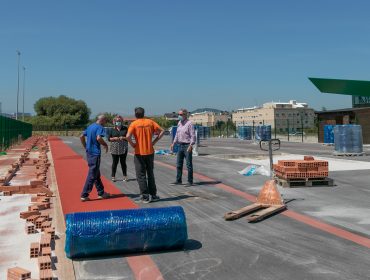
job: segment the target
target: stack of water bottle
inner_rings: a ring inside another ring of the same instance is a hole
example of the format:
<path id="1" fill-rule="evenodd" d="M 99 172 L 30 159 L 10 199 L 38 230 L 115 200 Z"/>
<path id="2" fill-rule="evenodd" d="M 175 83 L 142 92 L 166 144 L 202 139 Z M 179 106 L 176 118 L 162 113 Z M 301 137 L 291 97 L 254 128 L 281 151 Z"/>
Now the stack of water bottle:
<path id="1" fill-rule="evenodd" d="M 362 129 L 360 125 L 336 125 L 334 128 L 334 140 L 335 154 L 363 154 L 363 146 Z"/>
<path id="2" fill-rule="evenodd" d="M 324 143 L 327 144 L 334 144 L 334 126 L 332 125 L 325 125 L 324 128 Z"/>
<path id="3" fill-rule="evenodd" d="M 239 125 L 238 130 L 239 139 L 244 140 L 251 140 L 252 138 L 252 127 L 250 126 L 240 126 Z"/>
<path id="4" fill-rule="evenodd" d="M 263 125 L 261 126 L 257 126 L 256 129 L 255 135 L 255 139 L 259 141 L 264 141 L 271 140 L 271 125 Z"/>

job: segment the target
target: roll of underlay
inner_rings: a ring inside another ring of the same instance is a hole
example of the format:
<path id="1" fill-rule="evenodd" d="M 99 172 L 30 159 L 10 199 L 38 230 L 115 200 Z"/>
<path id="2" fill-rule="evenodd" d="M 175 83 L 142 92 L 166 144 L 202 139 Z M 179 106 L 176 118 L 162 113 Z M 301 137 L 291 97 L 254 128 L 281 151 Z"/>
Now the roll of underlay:
<path id="1" fill-rule="evenodd" d="M 363 153 L 363 146 L 362 129 L 360 125 L 336 125 L 334 128 L 334 141 L 335 153 L 349 153 L 347 154 L 354 153 Z"/>
<path id="2" fill-rule="evenodd" d="M 182 207 L 176 206 L 177 207 L 154 208 L 149 208 L 92 212 L 83 212 L 66 214 L 66 236 L 65 251 L 68 258 L 76 258 L 131 253 L 168 250 L 180 249 L 184 246 L 187 239 L 187 228 L 185 214 Z"/>

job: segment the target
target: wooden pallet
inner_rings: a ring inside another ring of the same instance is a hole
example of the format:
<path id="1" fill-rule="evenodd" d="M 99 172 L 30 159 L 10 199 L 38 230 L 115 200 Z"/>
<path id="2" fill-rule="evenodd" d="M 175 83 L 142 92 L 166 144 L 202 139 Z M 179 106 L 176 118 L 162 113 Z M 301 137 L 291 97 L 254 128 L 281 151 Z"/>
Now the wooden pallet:
<path id="1" fill-rule="evenodd" d="M 283 210 L 286 209 L 286 205 L 276 205 L 272 206 L 268 205 L 264 205 L 259 203 L 256 203 L 252 204 L 237 210 L 229 212 L 224 215 L 224 219 L 227 220 L 235 220 L 241 217 L 248 215 L 247 217 L 246 217 L 249 222 L 256 222 L 261 220 L 275 213 Z"/>
<path id="2" fill-rule="evenodd" d="M 325 178 L 305 179 L 286 179 L 275 177 L 275 182 L 279 185 L 285 188 L 305 187 L 326 186 L 334 186 L 334 180 L 330 178 Z"/>
<path id="3" fill-rule="evenodd" d="M 341 153 L 335 152 L 332 154 L 336 156 L 351 157 L 362 156 L 366 155 L 365 152 L 359 153 Z"/>

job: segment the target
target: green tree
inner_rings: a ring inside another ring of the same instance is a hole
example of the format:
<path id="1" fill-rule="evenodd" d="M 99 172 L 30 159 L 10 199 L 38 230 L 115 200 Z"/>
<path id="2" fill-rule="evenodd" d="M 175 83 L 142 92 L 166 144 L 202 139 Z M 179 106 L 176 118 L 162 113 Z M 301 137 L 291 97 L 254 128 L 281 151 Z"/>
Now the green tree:
<path id="1" fill-rule="evenodd" d="M 47 97 L 41 98 L 35 103 L 34 108 L 37 114 L 36 116 L 30 119 L 30 121 L 33 125 L 40 126 L 66 127 L 83 126 L 88 123 L 90 114 L 90 110 L 87 106 L 85 102 L 81 100 L 76 100 L 63 95 L 58 96 L 60 97 Z"/>
<path id="2" fill-rule="evenodd" d="M 162 128 L 167 129 L 172 126 L 176 126 L 178 122 L 179 121 L 173 120 L 166 120 L 166 118 L 164 117 L 153 117 L 152 119 L 159 124 Z"/>

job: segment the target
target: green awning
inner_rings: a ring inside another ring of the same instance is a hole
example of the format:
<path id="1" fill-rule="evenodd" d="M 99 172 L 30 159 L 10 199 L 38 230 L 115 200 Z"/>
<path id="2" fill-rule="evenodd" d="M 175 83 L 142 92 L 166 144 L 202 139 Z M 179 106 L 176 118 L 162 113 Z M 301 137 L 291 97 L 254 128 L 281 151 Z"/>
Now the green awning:
<path id="1" fill-rule="evenodd" d="M 360 96 L 370 96 L 370 81 L 350 80 L 331 79 L 315 78 L 308 78 L 322 93 L 329 93 L 340 94 Z"/>

